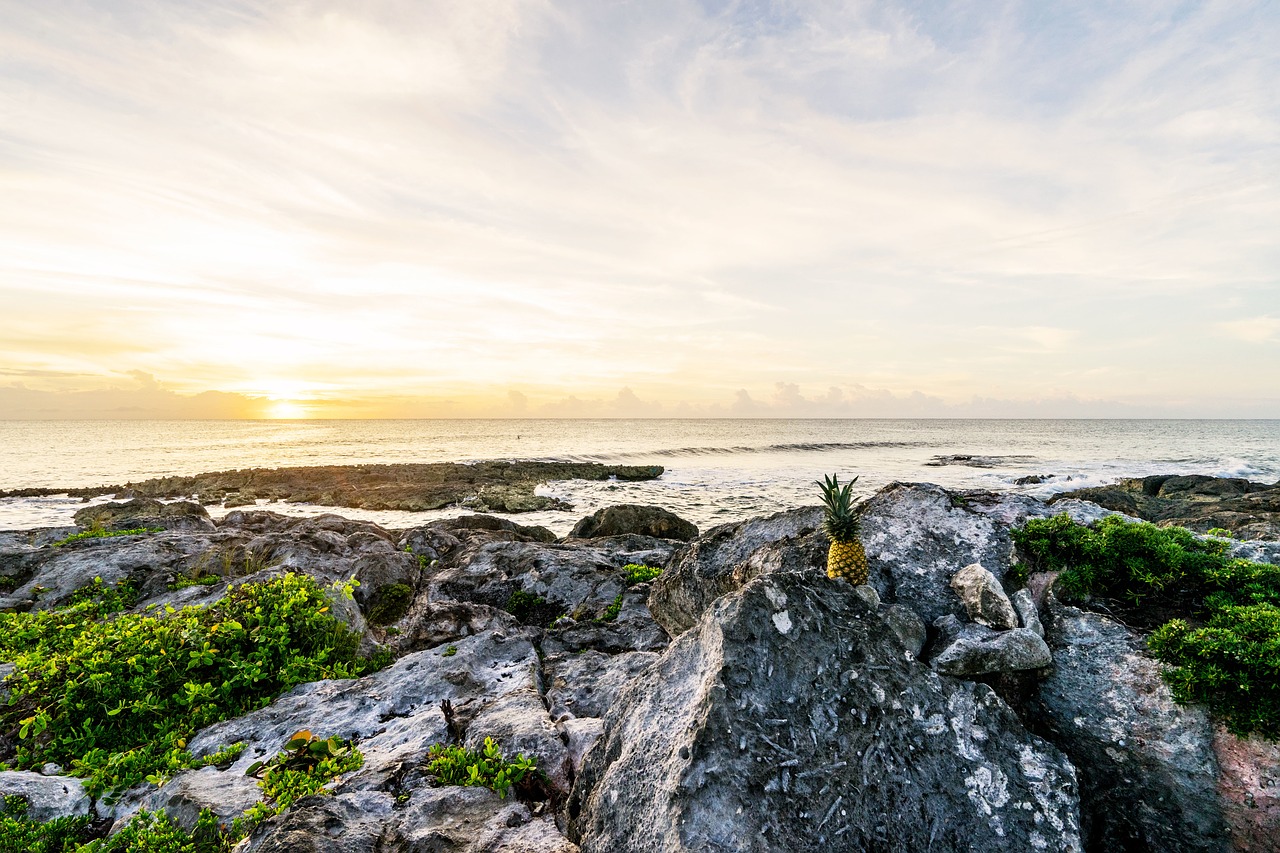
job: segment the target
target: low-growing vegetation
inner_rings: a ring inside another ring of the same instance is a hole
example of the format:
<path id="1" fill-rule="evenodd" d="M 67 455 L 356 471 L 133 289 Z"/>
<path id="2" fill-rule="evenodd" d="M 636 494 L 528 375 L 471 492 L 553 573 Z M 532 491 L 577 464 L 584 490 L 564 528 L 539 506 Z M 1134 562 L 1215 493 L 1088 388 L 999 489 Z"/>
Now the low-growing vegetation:
<path id="1" fill-rule="evenodd" d="M 1259 733 L 1274 739 L 1280 738 L 1280 567 L 1231 558 L 1226 551 L 1230 543 L 1219 539 L 1199 539 L 1185 529 L 1124 521 L 1112 515 L 1086 528 L 1063 515 L 1030 521 L 1013 535 L 1027 559 L 1038 568 L 1059 571 L 1058 589 L 1069 598 L 1091 604 L 1103 598 L 1128 621 L 1154 630 L 1148 644 L 1155 657 L 1171 665 L 1165 676 L 1179 702 L 1205 702 L 1235 733 Z"/>
<path id="2" fill-rule="evenodd" d="M 592 621 L 597 624 L 603 624 L 615 621 L 621 610 L 623 599 L 623 594 L 619 593 L 615 598 L 605 609 L 600 615 Z"/>
<path id="3" fill-rule="evenodd" d="M 0 853 L 62 853 L 76 850 L 90 839 L 92 819 L 88 816 L 59 818 L 45 822 L 35 822 L 28 817 L 29 805 L 24 798 L 14 795 L 4 796 L 0 813 Z"/>
<path id="4" fill-rule="evenodd" d="M 299 799 L 319 792 L 330 782 L 342 774 L 358 769 L 363 763 L 363 754 L 349 742 L 335 737 L 324 739 L 314 736 L 310 731 L 304 730 L 292 735 L 282 751 L 268 762 L 256 762 L 247 770 L 247 775 L 260 776 L 260 787 L 264 793 L 264 799 L 249 809 L 242 820 L 233 826 L 233 835 L 242 836 L 263 820 L 283 812 Z"/>
<path id="5" fill-rule="evenodd" d="M 163 528 L 154 528 L 143 527 L 123 530 L 110 530 L 97 528 L 73 534 L 52 543 L 51 547 L 61 547 L 72 543 L 89 540 L 149 534 L 163 532 Z"/>
<path id="6" fill-rule="evenodd" d="M 266 582 L 238 586 L 213 605 L 139 613 L 120 613 L 134 602 L 129 586 L 112 587 L 96 582 L 64 609 L 0 615 L 0 657 L 17 668 L 6 682 L 12 693 L 9 705 L 0 709 L 0 759 L 17 769 L 33 769 L 52 761 L 85 778 L 86 789 L 94 796 L 127 788 L 145 780 L 159 784 L 178 770 L 234 760 L 235 750 L 196 761 L 186 750 L 187 741 L 199 728 L 261 708 L 285 690 L 308 681 L 359 676 L 385 665 L 390 655 L 367 659 L 357 655 L 358 637 L 330 614 L 328 593 L 310 577 L 290 573 Z M 341 587 L 350 596 L 353 582 Z"/>
<path id="7" fill-rule="evenodd" d="M 376 625 L 388 625 L 397 621 L 404 617 L 412 604 L 414 593 L 412 587 L 401 583 L 384 585 L 378 589 L 373 596 L 368 609 L 369 622 Z"/>
<path id="8" fill-rule="evenodd" d="M 497 743 L 487 736 L 480 750 L 469 750 L 462 746 L 438 744 L 431 747 L 427 769 L 441 785 L 480 786 L 490 788 L 503 799 L 514 787 L 518 793 L 533 786 L 539 773 L 536 762 L 518 753 L 512 761 L 504 758 Z"/>
<path id="9" fill-rule="evenodd" d="M 663 568 L 637 564 L 627 564 L 622 569 L 627 572 L 626 582 L 628 586 L 633 586 L 640 583 L 645 583 L 658 577 L 663 573 Z"/>

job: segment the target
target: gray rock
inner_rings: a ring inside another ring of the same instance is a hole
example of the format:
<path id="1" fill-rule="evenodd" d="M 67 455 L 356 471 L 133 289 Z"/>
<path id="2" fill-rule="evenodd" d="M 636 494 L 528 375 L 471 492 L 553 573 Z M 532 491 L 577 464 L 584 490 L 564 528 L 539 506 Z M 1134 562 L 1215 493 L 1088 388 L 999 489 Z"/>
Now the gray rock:
<path id="1" fill-rule="evenodd" d="M 658 658 L 657 653 L 640 651 L 617 654 L 607 654 L 591 649 L 578 653 L 564 653 L 548 656 L 544 662 L 544 670 L 548 683 L 546 698 L 552 719 L 559 720 L 565 717 L 602 717 L 614 703 L 618 693 L 626 684 Z"/>
<path id="2" fill-rule="evenodd" d="M 1051 665 L 1052 656 L 1045 640 L 1032 631 L 1020 628 L 1004 631 L 995 631 L 982 625 L 970 622 L 933 659 L 931 664 L 934 669 L 945 674 L 960 677 L 970 677 L 993 673 L 1040 669 Z"/>
<path id="3" fill-rule="evenodd" d="M 950 585 L 960 597 L 970 618 L 974 621 L 998 630 L 1007 630 L 1019 627 L 1018 615 L 1000 583 L 992 573 L 979 564 L 975 563 L 964 567 L 953 576 Z"/>
<path id="4" fill-rule="evenodd" d="M 563 719 L 558 725 L 566 741 L 571 768 L 575 776 L 580 773 L 586 755 L 599 739 L 603 731 L 603 720 L 596 717 L 583 717 Z"/>
<path id="5" fill-rule="evenodd" d="M 880 615 L 898 638 L 906 649 L 915 657 L 919 657 L 927 640 L 927 627 L 919 615 L 914 610 L 897 604 L 887 606 Z"/>
<path id="6" fill-rule="evenodd" d="M 660 507 L 640 505 L 614 505 L 600 510 L 578 522 L 571 531 L 570 537 L 586 538 L 632 534 L 684 541 L 695 539 L 698 535 L 697 526 Z"/>
<path id="7" fill-rule="evenodd" d="M 486 737 L 492 737 L 500 746 L 504 756 L 509 759 L 518 754 L 537 759 L 538 768 L 545 773 L 552 788 L 562 793 L 568 793 L 570 785 L 570 769 L 568 752 L 557 728 L 550 718 L 541 696 L 536 688 L 531 687 L 509 692 L 484 707 L 469 723 L 465 743 L 470 749 L 482 748 Z"/>
<path id="8" fill-rule="evenodd" d="M 15 672 L 16 669 L 14 665 L 7 663 L 0 663 L 0 705 L 7 705 L 11 692 L 6 683 L 6 679 Z"/>
<path id="9" fill-rule="evenodd" d="M 1055 665 L 1033 698 L 1030 710 L 1080 771 L 1082 803 L 1092 850 L 1227 851 L 1226 829 L 1217 793 L 1218 769 L 1213 749 L 1213 730 L 1204 708 L 1178 706 L 1162 677 L 1160 665 L 1145 653 L 1142 639 L 1112 619 L 1060 605 L 1051 596 L 1046 627 Z"/>
<path id="10" fill-rule="evenodd" d="M 871 585 L 876 587 L 884 601 L 912 607 L 929 623 L 946 614 L 965 615 L 965 608 L 949 586 L 952 577 L 959 568 L 975 563 L 987 567 L 1001 582 L 1013 560 L 1012 542 L 1007 525 L 973 509 L 964 501 L 935 485 L 894 483 L 879 491 L 866 503 L 862 518 L 862 540 L 869 559 Z"/>
<path id="11" fill-rule="evenodd" d="M 590 618 L 599 616 L 626 587 L 626 576 L 621 567 L 635 560 L 635 551 L 610 546 L 615 540 L 593 540 L 589 545 L 491 541 L 481 545 L 433 574 L 430 581 L 431 598 L 467 601 L 505 609 L 513 593 L 517 591 L 545 599 L 545 612 L 536 612 L 530 620 L 531 624 L 548 625 L 556 615 L 576 614 Z M 635 537 L 631 544 L 649 549 L 657 540 Z"/>
<path id="12" fill-rule="evenodd" d="M 1034 597 L 1030 590 L 1025 588 L 1017 591 L 1011 596 L 1011 601 L 1018 615 L 1021 626 L 1043 638 L 1045 633 Z"/>
<path id="13" fill-rule="evenodd" d="M 19 796 L 28 803 L 27 817 L 34 821 L 43 822 L 62 817 L 76 817 L 91 814 L 91 801 L 79 779 L 63 776 L 47 776 L 27 771 L 2 771 L 0 775 L 0 812 L 3 812 L 3 797 Z"/>
<path id="14" fill-rule="evenodd" d="M 240 773 L 224 773 L 211 766 L 197 770 L 179 773 L 148 797 L 144 806 L 151 811 L 163 809 L 174 822 L 189 830 L 194 827 L 202 810 L 207 808 L 219 817 L 220 821 L 229 824 L 262 798 L 263 794 L 256 779 Z M 121 828 L 127 820 L 126 815 L 118 815 L 116 828 Z"/>
<path id="15" fill-rule="evenodd" d="M 1025 731 L 1012 711 L 986 686 L 942 678 L 907 658 L 891 629 L 844 584 L 811 574 L 784 572 L 764 575 L 723 598 L 624 690 L 605 719 L 603 737 L 588 753 L 569 802 L 570 834 L 587 853 L 646 851 L 901 850 L 1080 851 L 1074 769 L 1057 750 Z"/>
<path id="16" fill-rule="evenodd" d="M 624 591 L 619 615 L 611 622 L 563 620 L 548 630 L 543 639 L 542 648 L 548 655 L 592 649 L 613 654 L 637 651 L 660 651 L 668 645 L 669 637 L 653 618 L 648 607 L 649 594 L 647 585 L 641 584 Z"/>
<path id="17" fill-rule="evenodd" d="M 401 633 L 387 636 L 386 643 L 400 655 L 429 648 L 494 629 L 499 629 L 508 633 L 518 630 L 519 624 L 514 616 L 496 607 L 448 600 L 432 601 L 420 596 L 411 607 L 409 613 L 397 624 Z"/>
<path id="18" fill-rule="evenodd" d="M 535 817 L 527 806 L 511 798 L 503 800 L 487 789 L 475 787 L 414 788 L 406 802 L 399 806 L 392 794 L 380 791 L 343 791 L 340 787 L 335 795 L 306 797 L 282 816 L 265 822 L 237 849 L 237 853 L 385 853 L 389 851 L 422 851 L 428 853 L 576 853 L 577 847 L 562 836 L 548 817 Z"/>
<path id="19" fill-rule="evenodd" d="M 820 572 L 825 568 L 825 536 L 818 531 L 824 514 L 820 507 L 810 507 L 741 522 L 714 527 L 674 555 L 663 575 L 653 584 L 649 605 L 655 619 L 672 637 L 694 625 L 712 601 L 724 594 L 739 589 L 752 578 L 771 571 L 798 570 L 805 564 Z"/>

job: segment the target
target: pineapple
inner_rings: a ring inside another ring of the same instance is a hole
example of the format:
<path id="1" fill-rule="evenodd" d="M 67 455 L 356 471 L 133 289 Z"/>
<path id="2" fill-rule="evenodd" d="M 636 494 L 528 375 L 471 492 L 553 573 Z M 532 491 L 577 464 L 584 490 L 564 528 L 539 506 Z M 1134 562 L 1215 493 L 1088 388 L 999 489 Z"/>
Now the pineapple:
<path id="1" fill-rule="evenodd" d="M 823 526 L 831 541 L 828 554 L 827 574 L 831 578 L 844 578 L 855 586 L 865 584 L 868 578 L 868 563 L 864 548 L 859 539 L 860 523 L 852 508 L 852 485 L 858 477 L 841 486 L 834 474 L 817 483 L 822 488 L 822 498 L 825 510 Z"/>

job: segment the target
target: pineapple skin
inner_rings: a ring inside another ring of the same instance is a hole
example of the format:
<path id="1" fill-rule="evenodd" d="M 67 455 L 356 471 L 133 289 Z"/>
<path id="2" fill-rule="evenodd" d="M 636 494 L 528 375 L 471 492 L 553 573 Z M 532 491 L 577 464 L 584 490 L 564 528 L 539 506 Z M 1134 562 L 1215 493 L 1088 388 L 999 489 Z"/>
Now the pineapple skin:
<path id="1" fill-rule="evenodd" d="M 828 553 L 827 574 L 829 578 L 843 578 L 855 586 L 866 584 L 868 577 L 868 564 L 865 551 L 860 541 L 854 540 L 845 542 L 836 541 L 831 543 Z"/>

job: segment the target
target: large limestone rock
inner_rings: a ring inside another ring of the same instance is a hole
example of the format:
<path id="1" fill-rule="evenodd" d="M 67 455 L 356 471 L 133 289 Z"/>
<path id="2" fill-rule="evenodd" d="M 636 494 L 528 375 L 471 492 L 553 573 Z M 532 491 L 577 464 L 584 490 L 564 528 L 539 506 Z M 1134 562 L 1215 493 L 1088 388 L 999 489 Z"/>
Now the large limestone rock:
<path id="1" fill-rule="evenodd" d="M 1219 773 L 1211 721 L 1202 706 L 1178 706 L 1162 677 L 1160 665 L 1145 653 L 1143 639 L 1110 618 L 1061 605 L 1051 597 L 1046 630 L 1053 653 L 1053 668 L 1032 700 L 1030 712 L 1078 768 L 1090 850 L 1188 851 L 1228 851 L 1227 828 L 1217 794 Z"/>
<path id="2" fill-rule="evenodd" d="M 1280 744 L 1257 737 L 1237 737 L 1218 725 L 1214 734 L 1213 747 L 1220 769 L 1218 788 L 1232 843 L 1236 851 L 1261 851 L 1271 849 L 1280 837 Z"/>
<path id="3" fill-rule="evenodd" d="M 578 522 L 571 531 L 570 537 L 589 538 L 630 534 L 685 541 L 692 540 L 698 536 L 697 526 L 660 507 L 641 505 L 616 505 L 601 509 Z"/>
<path id="4" fill-rule="evenodd" d="M 91 811 L 91 801 L 85 791 L 81 780 L 70 777 L 52 775 L 48 776 L 26 771 L 2 771 L 0 775 L 0 813 L 3 813 L 3 797 L 19 796 L 29 804 L 26 817 L 32 820 L 42 822 L 61 817 L 72 817 L 88 815 Z"/>
<path id="5" fill-rule="evenodd" d="M 986 686 L 942 678 L 910 659 L 889 627 L 846 585 L 808 574 L 783 572 L 759 577 L 722 599 L 624 690 L 606 718 L 604 736 L 587 755 L 569 804 L 570 834 L 586 853 L 647 851 L 976 850 L 991 851 L 1080 851 L 1074 769 L 1056 749 L 1026 732 L 1012 711 Z"/>
<path id="6" fill-rule="evenodd" d="M 822 508 L 812 507 L 715 527 L 675 554 L 664 573 L 653 585 L 649 605 L 655 619 L 672 637 L 694 625 L 710 604 L 721 595 L 735 590 L 762 573 L 784 569 L 799 570 L 809 565 L 816 572 L 825 569 L 826 537 L 818 531 L 822 518 Z"/>

